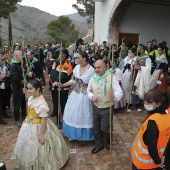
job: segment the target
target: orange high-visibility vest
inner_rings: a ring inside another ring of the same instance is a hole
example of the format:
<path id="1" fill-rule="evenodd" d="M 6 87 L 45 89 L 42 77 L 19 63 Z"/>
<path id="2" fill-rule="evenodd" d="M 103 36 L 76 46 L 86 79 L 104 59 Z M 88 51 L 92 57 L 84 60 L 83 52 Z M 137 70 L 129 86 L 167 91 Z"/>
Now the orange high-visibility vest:
<path id="1" fill-rule="evenodd" d="M 159 131 L 159 135 L 157 144 L 157 148 L 159 157 L 162 157 L 166 148 L 170 135 L 170 107 L 167 111 L 168 113 L 163 115 L 158 113 L 156 113 L 148 117 L 148 118 L 143 124 L 139 131 L 139 132 L 134 141 L 132 148 L 132 160 L 134 165 L 139 169 L 151 169 L 159 167 L 157 166 L 159 165 L 155 164 L 153 160 L 149 154 L 148 147 L 144 142 L 143 140 L 143 136 L 147 128 L 149 119 L 150 120 L 154 120 L 156 123 Z"/>
<path id="2" fill-rule="evenodd" d="M 73 70 L 72 64 L 67 60 L 65 60 L 65 61 L 61 66 L 61 72 L 64 72 L 68 74 L 68 75 L 72 74 Z M 54 62 L 52 66 L 53 70 L 55 67 L 58 72 L 59 70 L 60 72 L 60 65 L 57 66 L 57 69 L 56 66 L 56 62 Z"/>

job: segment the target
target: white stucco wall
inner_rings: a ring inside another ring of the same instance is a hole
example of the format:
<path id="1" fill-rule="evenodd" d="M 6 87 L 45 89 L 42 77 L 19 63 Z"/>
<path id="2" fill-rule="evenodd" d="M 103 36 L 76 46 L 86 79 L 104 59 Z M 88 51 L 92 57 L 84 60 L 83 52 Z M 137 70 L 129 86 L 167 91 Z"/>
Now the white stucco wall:
<path id="1" fill-rule="evenodd" d="M 94 41 L 101 44 L 104 40 L 108 40 L 108 27 L 110 19 L 108 18 L 110 18 L 110 14 L 112 13 L 111 11 L 113 10 L 116 0 L 106 0 L 101 1 L 103 2 L 96 2 L 95 5 L 95 34 Z M 117 0 L 118 1 L 120 2 L 122 0 Z"/>
<path id="2" fill-rule="evenodd" d="M 142 36 L 140 37 L 141 43 L 146 44 L 146 42 L 155 38 L 160 42 L 164 40 L 166 41 L 168 46 L 170 47 L 170 27 L 169 16 L 170 6 L 161 5 L 149 4 L 136 3 L 132 3 L 128 9 L 122 20 L 120 24 L 120 32 L 131 33 L 138 33 Z M 121 0 L 104 0 L 101 2 L 96 2 L 95 5 L 96 5 L 95 12 L 95 36 L 94 41 L 101 44 L 104 40 L 109 41 L 110 41 L 108 37 L 109 23 L 115 9 Z M 94 0 L 97 1 L 99 0 Z"/>
<path id="3" fill-rule="evenodd" d="M 158 42 L 162 42 L 164 40 L 166 41 L 168 46 L 170 47 L 170 27 L 169 16 L 170 6 L 161 5 L 147 4 L 136 3 L 132 3 L 132 4 L 128 9 L 120 24 L 120 32 L 131 33 L 138 33 L 141 35 L 140 38 L 141 43 L 145 44 L 149 41 L 155 38 L 156 40 L 157 38 Z"/>

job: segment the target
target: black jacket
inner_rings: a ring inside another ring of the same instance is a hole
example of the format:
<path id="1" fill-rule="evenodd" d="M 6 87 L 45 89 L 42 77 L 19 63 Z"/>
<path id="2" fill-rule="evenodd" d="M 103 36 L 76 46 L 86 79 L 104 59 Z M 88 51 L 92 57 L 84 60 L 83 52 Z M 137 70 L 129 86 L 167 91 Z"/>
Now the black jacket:
<path id="1" fill-rule="evenodd" d="M 43 73 L 43 69 L 41 64 L 40 61 L 36 61 L 33 65 L 34 65 L 34 69 L 33 67 L 31 71 L 35 74 L 36 78 L 41 79 L 43 79 L 44 78 Z"/>
<path id="2" fill-rule="evenodd" d="M 20 63 L 13 63 L 12 65 L 11 63 L 10 70 L 10 74 L 12 86 L 13 93 L 14 95 L 18 95 L 22 96 L 23 94 L 23 85 L 21 83 L 23 79 L 22 72 L 22 68 Z"/>

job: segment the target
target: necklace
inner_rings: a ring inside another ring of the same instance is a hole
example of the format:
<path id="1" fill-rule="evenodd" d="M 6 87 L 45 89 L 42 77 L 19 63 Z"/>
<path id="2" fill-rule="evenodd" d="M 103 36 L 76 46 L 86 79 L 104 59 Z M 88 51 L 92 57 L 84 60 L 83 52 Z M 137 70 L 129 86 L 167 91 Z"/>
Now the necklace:
<path id="1" fill-rule="evenodd" d="M 85 66 L 89 65 L 88 64 L 87 62 L 86 64 L 80 67 L 80 72 L 79 70 L 80 75 L 84 74 L 86 72 L 87 68 Z"/>
<path id="2" fill-rule="evenodd" d="M 88 63 L 86 63 L 84 64 L 81 65 L 82 68 L 86 66 Z"/>

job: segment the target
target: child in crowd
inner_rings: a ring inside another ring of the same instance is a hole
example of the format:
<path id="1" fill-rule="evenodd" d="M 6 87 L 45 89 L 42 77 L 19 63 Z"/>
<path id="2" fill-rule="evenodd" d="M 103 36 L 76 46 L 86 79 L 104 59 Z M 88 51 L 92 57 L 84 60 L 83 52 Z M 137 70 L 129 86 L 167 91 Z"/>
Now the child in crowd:
<path id="1" fill-rule="evenodd" d="M 51 170 L 53 169 L 58 170 L 66 163 L 69 154 L 68 149 L 64 140 L 59 131 L 55 125 L 48 117 L 48 113 L 49 109 L 47 104 L 43 96 L 41 95 L 42 91 L 42 87 L 41 83 L 38 79 L 34 79 L 29 82 L 28 86 L 28 90 L 24 89 L 24 93 L 27 94 L 27 92 L 30 96 L 28 100 L 28 113 L 26 118 L 21 127 L 16 144 L 14 151 L 15 161 L 15 168 L 22 170 Z"/>

